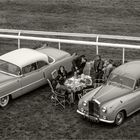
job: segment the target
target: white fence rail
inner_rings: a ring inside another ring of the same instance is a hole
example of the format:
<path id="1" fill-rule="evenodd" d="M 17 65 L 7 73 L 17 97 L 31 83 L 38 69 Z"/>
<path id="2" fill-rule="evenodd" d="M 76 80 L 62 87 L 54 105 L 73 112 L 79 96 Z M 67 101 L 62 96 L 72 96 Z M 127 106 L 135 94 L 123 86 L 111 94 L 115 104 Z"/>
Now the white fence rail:
<path id="1" fill-rule="evenodd" d="M 96 54 L 100 53 L 99 52 L 99 46 L 111 47 L 116 48 L 122 48 L 123 52 L 122 53 L 122 60 L 124 64 L 125 58 L 125 48 L 134 49 L 140 49 L 140 46 L 138 45 L 123 44 L 115 43 L 109 43 L 99 42 L 99 39 L 110 39 L 132 41 L 136 41 L 140 42 L 140 37 L 122 36 L 108 35 L 90 34 L 72 33 L 54 32 L 35 31 L 25 30 L 20 30 L 4 29 L 0 29 L 0 38 L 4 38 L 17 39 L 18 41 L 18 48 L 20 48 L 20 40 L 30 40 L 41 41 L 54 42 L 58 43 L 59 49 L 61 49 L 61 43 L 73 44 L 88 45 L 92 46 L 96 46 Z M 64 39 L 60 39 L 45 37 L 39 37 L 39 35 L 51 36 L 55 36 L 62 37 L 60 36 L 67 37 L 71 37 L 88 38 L 95 38 L 95 41 L 82 41 L 76 40 Z M 32 35 L 38 35 L 38 37 L 34 36 Z"/>

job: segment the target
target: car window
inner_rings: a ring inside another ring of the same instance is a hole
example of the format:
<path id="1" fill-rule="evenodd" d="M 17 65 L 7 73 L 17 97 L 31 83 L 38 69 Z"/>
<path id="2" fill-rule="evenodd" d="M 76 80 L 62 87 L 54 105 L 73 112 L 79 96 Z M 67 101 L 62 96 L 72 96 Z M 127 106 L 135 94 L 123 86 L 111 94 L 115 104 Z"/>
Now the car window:
<path id="1" fill-rule="evenodd" d="M 2 71 L 10 74 L 19 75 L 21 74 L 21 71 L 19 67 L 11 63 L 1 60 L 0 61 L 0 71 Z"/>
<path id="2" fill-rule="evenodd" d="M 44 61 L 38 61 L 37 64 L 39 70 L 41 68 L 48 65 L 48 63 Z"/>
<path id="3" fill-rule="evenodd" d="M 140 88 L 140 79 L 138 79 L 136 83 L 135 88 L 136 89 Z"/>
<path id="4" fill-rule="evenodd" d="M 48 61 L 49 63 L 53 63 L 55 61 L 52 57 L 48 56 Z"/>
<path id="5" fill-rule="evenodd" d="M 119 84 L 122 85 L 132 88 L 133 88 L 135 81 L 136 80 L 131 79 L 131 78 L 120 75 L 115 74 L 111 74 L 109 78 L 109 82 L 114 82 Z"/>
<path id="6" fill-rule="evenodd" d="M 31 63 L 33 64 L 28 65 L 24 67 L 23 68 L 22 70 L 24 75 L 25 74 L 35 71 L 37 68 L 37 67 L 36 63 Z"/>

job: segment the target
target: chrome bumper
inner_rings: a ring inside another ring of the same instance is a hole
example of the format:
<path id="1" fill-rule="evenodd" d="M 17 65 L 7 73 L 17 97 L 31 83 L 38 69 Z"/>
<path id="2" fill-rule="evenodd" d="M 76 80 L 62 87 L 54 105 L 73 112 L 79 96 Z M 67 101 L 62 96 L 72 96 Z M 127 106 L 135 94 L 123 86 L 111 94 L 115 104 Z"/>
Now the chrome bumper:
<path id="1" fill-rule="evenodd" d="M 78 110 L 77 109 L 77 113 L 90 119 L 94 121 L 99 122 L 99 118 L 92 116 L 89 115 L 82 112 Z"/>
<path id="2" fill-rule="evenodd" d="M 77 109 L 77 113 L 92 120 L 96 122 L 101 122 L 99 121 L 109 123 L 114 123 L 114 121 L 107 120 L 101 119 L 97 117 L 93 116 L 91 116 L 82 112 L 78 110 Z"/>

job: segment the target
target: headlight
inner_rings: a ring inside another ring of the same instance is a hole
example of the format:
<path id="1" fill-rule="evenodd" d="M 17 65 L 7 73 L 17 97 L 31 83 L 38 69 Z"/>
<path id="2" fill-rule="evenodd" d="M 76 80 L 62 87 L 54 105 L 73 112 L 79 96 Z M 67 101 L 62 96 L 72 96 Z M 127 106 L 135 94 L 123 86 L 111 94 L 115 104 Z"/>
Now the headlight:
<path id="1" fill-rule="evenodd" d="M 88 106 L 87 105 L 87 101 L 84 101 L 83 104 L 84 107 Z"/>
<path id="2" fill-rule="evenodd" d="M 107 108 L 106 107 L 102 107 L 102 112 L 105 113 L 107 112 Z"/>
<path id="3" fill-rule="evenodd" d="M 84 112 L 84 110 L 85 109 L 81 108 L 81 112 Z"/>

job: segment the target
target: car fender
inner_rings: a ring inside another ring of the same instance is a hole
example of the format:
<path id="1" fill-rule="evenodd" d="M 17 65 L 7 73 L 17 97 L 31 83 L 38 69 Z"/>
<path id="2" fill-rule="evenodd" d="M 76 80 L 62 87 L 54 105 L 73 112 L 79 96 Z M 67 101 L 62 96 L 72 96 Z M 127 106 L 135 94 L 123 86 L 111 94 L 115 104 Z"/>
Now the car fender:
<path id="1" fill-rule="evenodd" d="M 106 113 L 108 117 L 114 120 L 118 112 L 122 111 L 123 109 L 126 113 L 126 117 L 128 113 L 127 107 L 127 103 L 131 98 L 131 93 L 130 93 L 126 95 L 118 98 L 116 99 L 114 99 L 110 101 L 103 104 L 102 104 L 101 108 L 105 107 L 106 109 L 107 107 L 107 112 Z"/>
<path id="2" fill-rule="evenodd" d="M 5 97 L 3 96 L 11 95 L 12 98 L 14 98 L 14 94 L 18 92 L 20 92 L 21 86 L 20 82 L 18 78 L 16 78 L 9 80 L 9 81 L 4 83 L 0 85 L 1 86 L 0 89 L 0 97 Z"/>
<path id="3" fill-rule="evenodd" d="M 101 86 L 99 87 L 98 87 L 94 89 L 87 93 L 83 96 L 82 97 L 79 101 L 78 103 L 78 107 L 80 110 L 81 106 L 83 108 L 83 102 L 87 102 L 88 104 L 88 101 L 92 99 L 97 92 L 103 87 Z M 87 106 L 85 107 L 84 108 L 85 108 L 89 107 Z"/>

